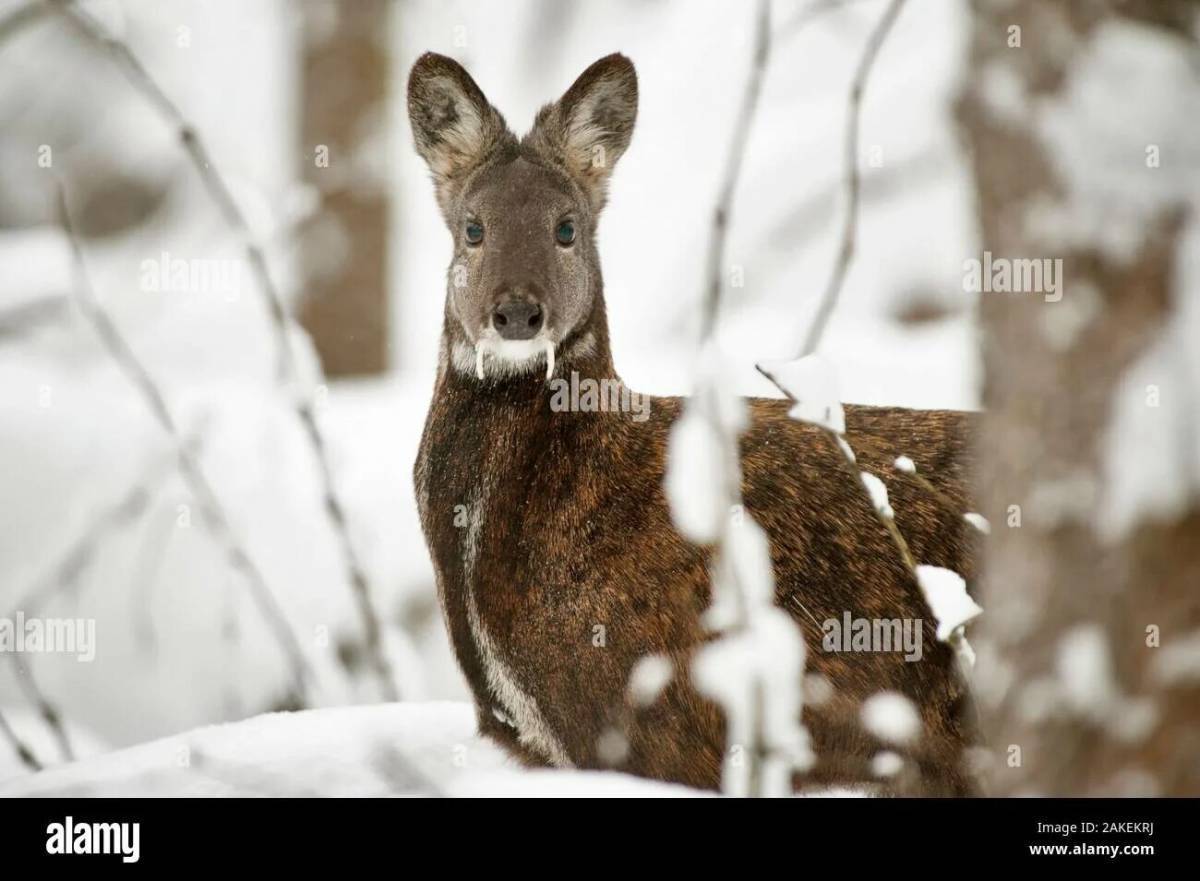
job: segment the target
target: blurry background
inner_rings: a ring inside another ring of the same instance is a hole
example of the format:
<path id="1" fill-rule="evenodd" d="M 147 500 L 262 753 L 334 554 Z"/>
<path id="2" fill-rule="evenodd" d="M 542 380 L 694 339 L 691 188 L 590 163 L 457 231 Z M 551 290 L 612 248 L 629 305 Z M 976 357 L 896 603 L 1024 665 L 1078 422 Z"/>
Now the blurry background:
<path id="1" fill-rule="evenodd" d="M 97 620 L 97 660 L 24 654 L 38 691 L 62 714 L 76 752 L 99 750 L 292 704 L 284 657 L 174 469 L 171 444 L 71 303 L 72 259 L 55 213 L 55 179 L 62 179 L 95 293 L 159 386 L 233 523 L 319 673 L 312 701 L 326 705 L 379 700 L 336 537 L 325 512 L 316 463 L 290 402 L 295 393 L 312 398 L 356 551 L 363 561 L 399 690 L 404 699 L 461 698 L 467 694 L 446 644 L 409 478 L 433 380 L 450 246 L 423 165 L 412 149 L 403 98 L 408 67 L 427 49 L 460 59 L 514 128 L 524 132 L 539 105 L 560 95 L 589 62 L 614 50 L 630 55 L 640 72 L 639 127 L 615 177 L 600 240 L 616 366 L 633 388 L 656 393 L 688 392 L 712 208 L 749 59 L 752 4 L 647 0 L 465 2 L 108 0 L 80 4 L 130 47 L 200 136 L 267 257 L 270 274 L 309 333 L 292 337 L 303 375 L 297 388 L 277 382 L 271 324 L 239 236 L 213 205 L 171 125 L 131 85 L 111 59 L 51 13 L 22 18 L 23 3 L 1 0 L 0 38 L 0 618 L 36 591 L 49 598 L 39 614 Z M 962 286 L 963 257 L 977 251 L 971 187 L 950 116 L 967 42 L 966 5 L 949 0 L 910 3 L 877 61 L 861 122 L 863 201 L 856 260 L 822 348 L 839 367 L 846 401 L 966 408 L 978 405 L 974 302 Z M 733 210 L 728 293 L 720 332 L 746 394 L 772 393 L 752 368 L 756 359 L 791 356 L 824 284 L 837 242 L 846 94 L 864 42 L 882 7 L 877 1 L 775 0 L 773 54 Z M 46 763 L 59 755 L 11 658 L 0 658 L 0 708 Z M 16 760 L 2 751 L 0 775 Z"/>

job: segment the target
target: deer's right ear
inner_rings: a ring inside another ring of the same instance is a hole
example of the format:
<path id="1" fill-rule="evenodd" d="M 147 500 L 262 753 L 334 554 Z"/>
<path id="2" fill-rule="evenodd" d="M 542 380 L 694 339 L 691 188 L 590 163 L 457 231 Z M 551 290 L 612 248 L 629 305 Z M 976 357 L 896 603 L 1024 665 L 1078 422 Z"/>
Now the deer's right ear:
<path id="1" fill-rule="evenodd" d="M 414 64 L 408 80 L 408 111 L 417 152 L 423 157 L 432 172 L 438 201 L 444 212 L 448 210 L 458 189 L 469 173 L 485 161 L 496 148 L 512 138 L 502 117 L 489 103 L 481 90 L 464 68 L 453 59 L 434 53 L 425 53 Z"/>

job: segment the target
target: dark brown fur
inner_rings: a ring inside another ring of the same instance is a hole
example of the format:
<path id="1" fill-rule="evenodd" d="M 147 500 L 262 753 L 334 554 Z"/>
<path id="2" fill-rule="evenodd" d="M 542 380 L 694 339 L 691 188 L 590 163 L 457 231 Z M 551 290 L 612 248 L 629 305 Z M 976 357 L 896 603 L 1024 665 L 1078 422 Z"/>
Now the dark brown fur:
<path id="1" fill-rule="evenodd" d="M 636 774 L 708 788 L 718 787 L 725 740 L 722 713 L 688 684 L 689 657 L 707 637 L 699 618 L 709 603 L 710 551 L 685 541 L 673 527 L 663 489 L 667 434 L 681 407 L 679 398 L 654 398 L 644 423 L 625 413 L 552 412 L 546 378 L 537 371 L 480 378 L 455 366 L 449 350 L 469 339 L 448 298 L 441 365 L 414 472 L 421 516 L 455 653 L 475 696 L 480 728 L 529 764 L 548 765 L 556 759 L 513 723 L 489 673 L 468 609 L 472 598 L 493 652 L 535 707 L 574 767 L 609 767 L 600 739 L 616 729 L 629 745 L 617 767 Z M 751 427 L 742 439 L 744 506 L 769 535 L 779 605 L 791 612 L 807 638 L 809 671 L 824 674 L 835 687 L 831 701 L 803 712 L 819 761 L 801 785 L 870 781 L 869 760 L 881 746 L 858 723 L 861 700 L 884 689 L 906 693 L 920 710 L 925 734 L 912 753 L 923 793 L 960 794 L 969 790 L 959 759 L 965 737 L 960 704 L 962 692 L 949 649 L 934 638 L 935 622 L 861 488 L 825 432 L 787 418 L 785 401 L 753 399 Z M 927 478 L 965 511 L 969 416 L 962 413 L 848 406 L 847 440 L 859 453 L 859 467 L 886 479 L 900 529 L 919 562 L 951 568 L 971 578 L 970 527 L 890 463 L 896 454 L 908 455 Z M 833 654 L 822 650 L 820 623 L 849 611 L 856 617 L 923 619 L 923 660 L 906 663 L 901 652 Z M 584 320 L 563 331 L 556 375 L 614 379 L 597 259 Z M 671 684 L 650 708 L 635 708 L 626 696 L 630 670 L 649 653 L 666 653 L 675 668 Z M 506 143 L 499 167 L 545 165 L 547 158 L 534 138 Z M 449 220 L 455 194 L 438 191 Z"/>

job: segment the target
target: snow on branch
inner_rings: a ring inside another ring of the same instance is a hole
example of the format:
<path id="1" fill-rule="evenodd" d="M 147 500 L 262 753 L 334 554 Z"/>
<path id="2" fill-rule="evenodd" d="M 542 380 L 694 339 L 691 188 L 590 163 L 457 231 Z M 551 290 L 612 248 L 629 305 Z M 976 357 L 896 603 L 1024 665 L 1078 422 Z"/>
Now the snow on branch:
<path id="1" fill-rule="evenodd" d="M 110 56 L 129 81 L 175 131 L 202 184 L 237 239 L 244 243 L 246 258 L 269 315 L 276 348 L 278 381 L 285 386 L 292 406 L 316 462 L 324 506 L 334 530 L 356 606 L 364 629 L 366 653 L 386 700 L 400 699 L 391 667 L 383 647 L 382 628 L 372 600 L 370 581 L 353 545 L 345 509 L 334 483 L 326 442 L 317 422 L 311 394 L 302 390 L 303 380 L 290 343 L 295 324 L 268 270 L 264 251 L 251 235 L 248 224 L 196 130 L 125 43 L 109 32 L 101 22 L 69 0 L 44 0 L 62 15 L 80 35 Z"/>
<path id="2" fill-rule="evenodd" d="M 891 537 L 905 565 L 912 574 L 938 622 L 938 637 L 951 644 L 965 668 L 973 663 L 974 656 L 964 634 L 964 626 L 982 611 L 966 593 L 964 580 L 955 573 L 936 567 L 918 565 L 896 523 L 885 483 L 875 474 L 857 469 L 855 453 L 844 437 L 845 421 L 832 366 L 815 354 L 838 299 L 855 250 L 861 184 L 858 163 L 859 122 L 862 99 L 874 62 L 906 0 L 891 0 L 872 32 L 855 71 L 850 90 L 844 144 L 845 213 L 840 245 L 824 293 L 797 357 L 790 361 L 762 362 L 757 369 L 794 403 L 788 415 L 821 428 L 831 437 L 850 473 L 863 487 L 872 508 Z M 913 461 L 904 455 L 894 458 L 893 468 L 916 482 L 954 511 L 954 504 L 918 471 Z M 973 528 L 985 533 L 991 528 L 980 514 L 969 513 L 962 516 Z M 867 437 L 860 440 L 874 447 Z"/>
<path id="3" fill-rule="evenodd" d="M 741 472 L 738 440 L 747 420 L 745 403 L 727 384 L 713 333 L 719 312 L 730 211 L 769 55 L 770 37 L 769 2 L 762 0 L 757 4 L 753 56 L 734 131 L 733 141 L 713 217 L 696 387 L 674 427 L 670 439 L 666 490 L 675 524 L 687 538 L 713 546 L 712 603 L 703 622 L 719 636 L 699 649 L 692 661 L 692 679 L 698 690 L 723 706 L 727 725 L 726 752 L 721 785 L 725 794 L 741 796 L 778 796 L 791 794 L 792 774 L 809 768 L 813 760 L 808 734 L 801 722 L 805 646 L 802 633 L 789 614 L 774 605 L 774 579 L 766 535 L 741 506 Z"/>

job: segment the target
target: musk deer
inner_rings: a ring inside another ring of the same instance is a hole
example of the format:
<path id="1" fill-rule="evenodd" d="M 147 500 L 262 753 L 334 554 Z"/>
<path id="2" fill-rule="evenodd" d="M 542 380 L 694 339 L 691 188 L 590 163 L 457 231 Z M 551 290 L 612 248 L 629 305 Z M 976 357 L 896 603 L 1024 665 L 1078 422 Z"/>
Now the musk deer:
<path id="1" fill-rule="evenodd" d="M 611 357 L 596 236 L 610 174 L 632 139 L 639 90 L 632 62 L 616 53 L 591 64 L 558 101 L 539 110 L 530 133 L 518 139 L 467 72 L 448 57 L 427 53 L 414 64 L 408 84 L 408 107 L 416 148 L 431 169 L 438 204 L 453 238 L 437 378 L 414 472 L 419 510 L 453 647 L 474 695 L 480 729 L 528 765 L 611 768 L 710 789 L 718 786 L 725 744 L 722 710 L 695 692 L 688 675 L 689 655 L 708 637 L 699 617 L 709 602 L 711 549 L 692 545 L 673 528 L 663 487 L 668 432 L 682 407 L 679 398 L 648 398 L 648 412 L 552 407 L 551 379 L 573 376 L 624 392 Z M 925 792 L 952 794 L 969 790 L 959 759 L 969 729 L 961 719 L 963 696 L 951 651 L 934 637 L 935 622 L 880 522 L 822 430 L 790 419 L 784 400 L 752 399 L 750 426 L 741 439 L 744 505 L 769 536 L 779 605 L 791 612 L 806 635 L 809 668 L 833 685 L 830 697 L 803 710 L 818 761 L 797 786 L 872 780 L 868 762 L 880 746 L 859 723 L 860 702 L 882 689 L 902 692 L 920 709 L 924 735 L 912 756 Z M 898 525 L 918 560 L 972 576 L 965 523 L 871 449 L 903 451 L 944 495 L 967 509 L 968 413 L 848 406 L 846 438 L 861 452 L 859 467 L 889 476 Z M 825 652 L 821 622 L 848 614 L 867 619 L 910 619 L 923 629 L 924 655 L 916 662 L 901 652 Z M 627 692 L 632 667 L 651 652 L 667 656 L 674 671 L 669 683 L 650 706 L 634 705 Z M 622 750 L 605 749 L 604 740 L 616 729 Z"/>

